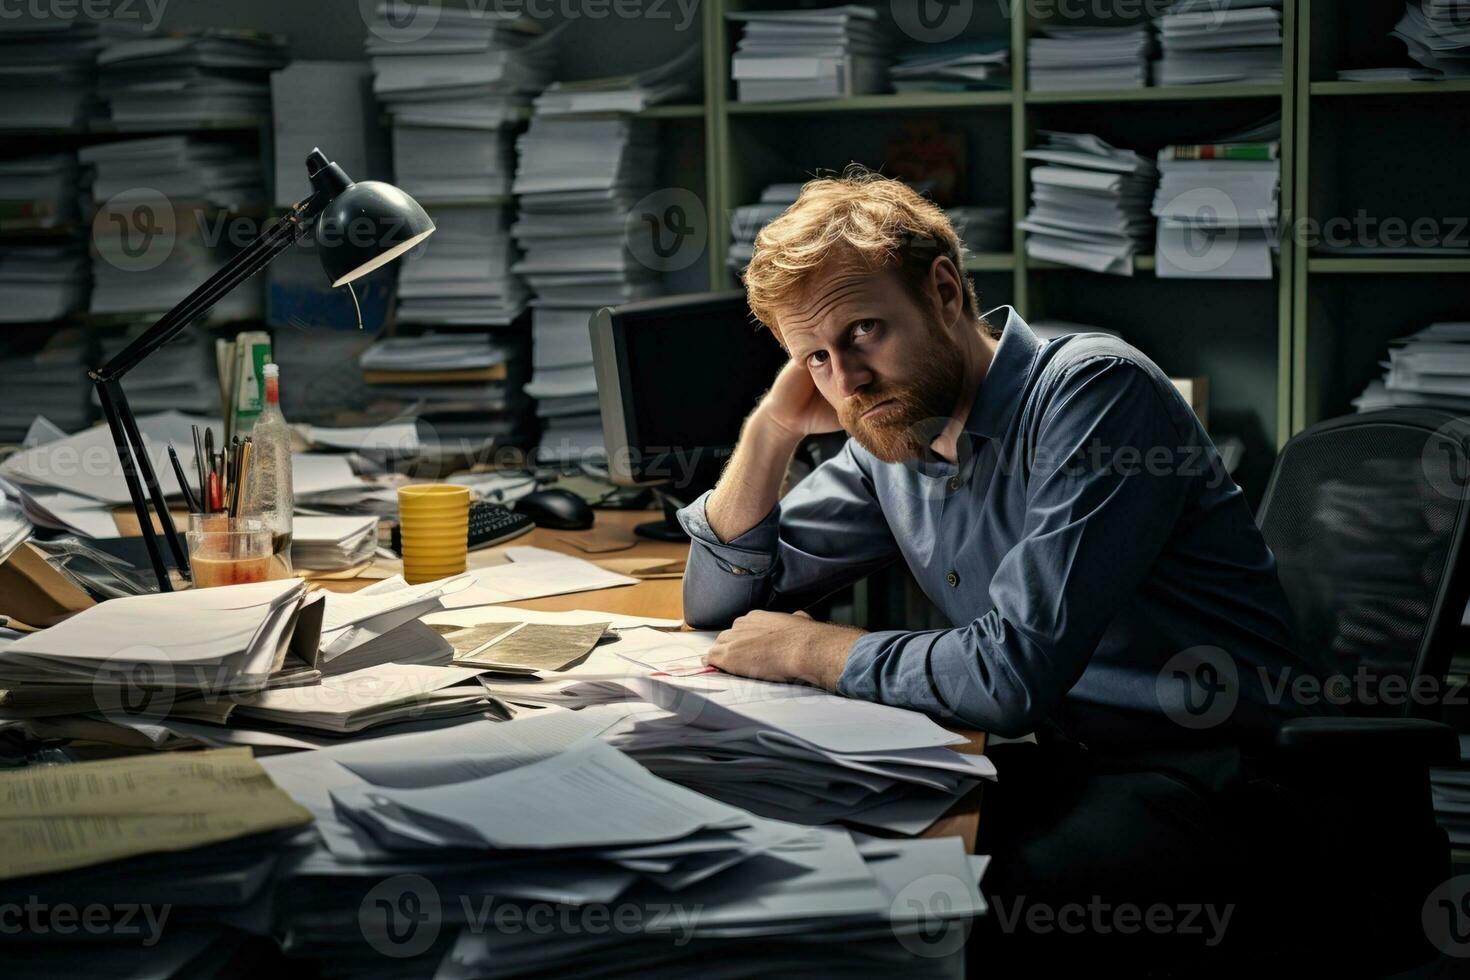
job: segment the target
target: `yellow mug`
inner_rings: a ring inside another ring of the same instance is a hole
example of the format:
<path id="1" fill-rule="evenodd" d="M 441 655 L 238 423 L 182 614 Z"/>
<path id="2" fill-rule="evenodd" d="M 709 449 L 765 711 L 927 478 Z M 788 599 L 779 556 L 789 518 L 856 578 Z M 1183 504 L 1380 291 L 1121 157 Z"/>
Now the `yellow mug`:
<path id="1" fill-rule="evenodd" d="M 405 580 L 412 585 L 460 573 L 466 570 L 470 492 L 468 487 L 451 484 L 413 484 L 398 489 L 401 546 Z"/>

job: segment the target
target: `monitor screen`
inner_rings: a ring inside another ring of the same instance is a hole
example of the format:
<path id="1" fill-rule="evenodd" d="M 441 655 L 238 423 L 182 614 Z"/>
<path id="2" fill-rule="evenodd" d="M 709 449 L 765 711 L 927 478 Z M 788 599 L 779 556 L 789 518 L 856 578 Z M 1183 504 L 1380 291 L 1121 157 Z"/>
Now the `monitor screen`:
<path id="1" fill-rule="evenodd" d="M 611 392 L 603 389 L 603 379 L 613 374 L 598 370 L 610 455 L 625 446 L 632 471 L 622 475 L 640 480 L 678 477 L 669 468 L 671 455 L 687 460 L 696 455 L 701 465 L 714 465 L 727 458 L 737 440 L 742 424 L 787 359 L 774 337 L 754 320 L 741 292 L 663 298 L 604 311 L 594 321 L 594 328 L 609 334 L 593 344 L 601 357 L 616 357 L 617 412 L 606 411 Z"/>

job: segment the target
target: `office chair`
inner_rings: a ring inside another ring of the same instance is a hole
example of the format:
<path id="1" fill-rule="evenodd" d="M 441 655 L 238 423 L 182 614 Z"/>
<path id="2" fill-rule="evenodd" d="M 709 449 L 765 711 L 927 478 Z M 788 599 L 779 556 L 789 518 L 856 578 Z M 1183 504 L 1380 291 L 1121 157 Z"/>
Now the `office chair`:
<path id="1" fill-rule="evenodd" d="M 1447 413 L 1422 409 L 1392 409 L 1323 421 L 1293 437 L 1278 456 L 1257 520 L 1275 557 L 1302 648 L 1325 652 L 1337 677 L 1329 689 L 1343 716 L 1292 720 L 1277 730 L 1269 757 L 1320 799 L 1323 841 L 1340 856 L 1334 867 L 1301 869 L 1321 883 L 1319 898 L 1334 907 L 1312 918 L 1320 932 L 1296 947 L 1348 963 L 1354 975 L 1381 975 L 1408 969 L 1435 957 L 1420 914 L 1432 890 L 1450 877 L 1448 840 L 1434 820 L 1427 770 L 1458 760 L 1458 741 L 1452 728 L 1438 722 L 1445 677 L 1470 592 L 1464 548 L 1470 513 L 1470 425 Z"/>

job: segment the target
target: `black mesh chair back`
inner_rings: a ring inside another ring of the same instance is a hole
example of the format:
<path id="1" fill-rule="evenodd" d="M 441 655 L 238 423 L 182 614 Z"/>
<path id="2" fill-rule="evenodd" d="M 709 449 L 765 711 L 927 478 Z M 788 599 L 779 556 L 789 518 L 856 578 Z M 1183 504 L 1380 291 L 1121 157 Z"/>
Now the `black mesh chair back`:
<path id="1" fill-rule="evenodd" d="M 1462 545 L 1470 506 L 1470 426 L 1445 412 L 1416 409 L 1393 409 L 1327 420 L 1301 432 L 1282 448 L 1257 518 L 1290 602 L 1301 649 L 1318 651 L 1330 664 L 1333 700 L 1351 699 L 1344 710 L 1360 716 L 1437 716 L 1434 700 L 1412 696 L 1408 686 L 1421 677 L 1444 678 L 1467 601 Z"/>

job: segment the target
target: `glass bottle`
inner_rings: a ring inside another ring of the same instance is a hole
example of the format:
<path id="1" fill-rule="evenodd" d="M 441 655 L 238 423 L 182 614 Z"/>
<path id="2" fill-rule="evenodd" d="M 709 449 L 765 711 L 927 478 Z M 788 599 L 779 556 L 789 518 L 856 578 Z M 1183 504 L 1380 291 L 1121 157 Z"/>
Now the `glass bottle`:
<path id="1" fill-rule="evenodd" d="M 294 501 L 292 480 L 291 431 L 279 405 L 279 366 L 273 363 L 264 365 L 265 396 L 264 405 L 251 430 L 251 463 L 245 490 L 244 514 L 261 517 L 273 533 L 274 577 L 288 577 L 293 573 L 290 558 Z"/>

